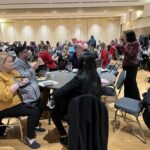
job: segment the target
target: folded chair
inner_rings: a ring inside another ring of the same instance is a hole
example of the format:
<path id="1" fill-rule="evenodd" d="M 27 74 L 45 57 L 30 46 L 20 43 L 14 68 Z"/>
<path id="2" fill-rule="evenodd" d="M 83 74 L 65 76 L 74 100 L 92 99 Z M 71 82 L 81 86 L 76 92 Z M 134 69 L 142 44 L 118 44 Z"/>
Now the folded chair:
<path id="1" fill-rule="evenodd" d="M 126 113 L 127 113 L 135 117 L 136 119 L 136 121 L 139 127 L 140 132 L 142 136 L 141 142 L 142 140 L 144 144 L 145 142 L 146 144 L 146 139 L 140 123 L 138 118 L 143 109 L 142 102 L 138 100 L 133 99 L 125 97 L 123 98 L 121 98 L 116 101 L 114 106 L 116 110 L 115 113 L 113 128 L 114 133 L 115 131 L 115 129 L 117 116 L 122 117 L 124 120 L 125 122 L 127 118 L 126 117 Z M 121 114 L 118 114 L 118 111 L 121 111 Z"/>

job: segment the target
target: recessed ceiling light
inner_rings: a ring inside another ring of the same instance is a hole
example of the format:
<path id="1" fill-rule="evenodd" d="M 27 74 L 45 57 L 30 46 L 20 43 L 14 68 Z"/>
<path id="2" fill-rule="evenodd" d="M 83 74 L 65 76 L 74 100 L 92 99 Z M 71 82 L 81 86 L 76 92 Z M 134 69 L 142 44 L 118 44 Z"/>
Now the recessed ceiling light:
<path id="1" fill-rule="evenodd" d="M 7 13 L 5 12 L 0 13 L 3 15 L 4 15 Z"/>
<path id="2" fill-rule="evenodd" d="M 59 22 L 63 22 L 62 18 L 60 21 L 59 19 Z"/>
<path id="3" fill-rule="evenodd" d="M 104 10 L 105 13 L 109 11 L 108 10 Z"/>
<path id="4" fill-rule="evenodd" d="M 53 15 L 54 14 L 58 13 L 56 11 L 52 11 Z"/>
<path id="5" fill-rule="evenodd" d="M 127 11 L 131 11 L 129 12 L 134 11 L 134 9 L 130 9 Z"/>
<path id="6" fill-rule="evenodd" d="M 84 11 L 80 10 L 77 10 L 78 13 L 82 13 Z"/>
<path id="7" fill-rule="evenodd" d="M 0 22 L 6 22 L 6 19 L 0 18 Z"/>

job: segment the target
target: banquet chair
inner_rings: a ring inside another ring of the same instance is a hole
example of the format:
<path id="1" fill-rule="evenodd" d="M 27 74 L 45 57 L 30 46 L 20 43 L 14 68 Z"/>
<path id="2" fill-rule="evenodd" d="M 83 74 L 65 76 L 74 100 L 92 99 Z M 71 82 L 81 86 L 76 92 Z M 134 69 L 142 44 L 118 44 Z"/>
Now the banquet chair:
<path id="1" fill-rule="evenodd" d="M 119 71 L 118 70 L 121 64 L 117 61 L 116 60 L 115 64 L 108 64 L 106 68 L 107 68 L 108 72 L 110 72 L 111 73 L 117 77 L 117 76 L 119 73 Z"/>
<path id="2" fill-rule="evenodd" d="M 108 112 L 107 108 L 104 103 L 99 100 L 100 99 L 96 97 L 89 94 L 85 95 L 78 96 L 72 99 L 69 104 L 68 109 L 68 115 L 69 127 L 68 136 L 69 150 L 101 150 L 107 150 L 108 138 L 109 131 L 108 128 Z"/>
<path id="3" fill-rule="evenodd" d="M 141 141 L 146 144 L 146 139 L 143 131 L 139 120 L 138 118 L 142 112 L 143 108 L 142 102 L 140 100 L 130 99 L 132 98 L 123 97 L 125 98 L 121 98 L 116 101 L 114 107 L 116 109 L 115 114 L 113 126 L 113 130 L 115 133 L 115 131 L 117 116 L 122 117 L 124 120 L 125 122 L 127 119 L 133 121 L 135 120 L 133 120 L 126 118 L 126 114 L 129 114 L 135 117 L 136 121 L 135 122 L 138 124 L 139 130 L 142 136 L 142 139 L 140 138 Z M 119 110 L 122 113 L 118 113 Z"/>
<path id="4" fill-rule="evenodd" d="M 115 96 L 117 100 L 118 98 L 118 97 L 122 89 L 124 81 L 126 77 L 126 71 L 124 70 L 122 70 L 119 76 L 117 82 L 116 80 L 115 86 L 113 83 L 111 86 L 107 87 L 102 87 L 102 96 L 104 96 L 104 102 L 107 97 L 108 96 Z"/>
<path id="5" fill-rule="evenodd" d="M 23 132 L 22 128 L 21 119 L 20 117 L 7 117 L 2 119 L 7 119 L 7 122 L 1 125 L 0 126 L 4 126 L 9 127 L 19 126 L 20 130 L 21 140 L 23 140 Z M 13 123 L 10 123 L 11 119 L 15 119 L 18 120 Z"/>

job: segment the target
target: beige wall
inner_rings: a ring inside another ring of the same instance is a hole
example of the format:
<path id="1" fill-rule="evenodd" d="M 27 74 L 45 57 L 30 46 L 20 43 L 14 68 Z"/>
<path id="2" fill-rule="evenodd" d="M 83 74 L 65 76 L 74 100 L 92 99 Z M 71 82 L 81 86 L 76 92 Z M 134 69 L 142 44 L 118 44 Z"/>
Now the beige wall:
<path id="1" fill-rule="evenodd" d="M 124 30 L 128 30 L 133 29 L 133 30 L 137 29 L 141 29 L 146 27 L 150 27 L 150 17 L 143 17 L 145 18 L 141 17 L 143 18 L 138 18 L 137 20 L 129 21 L 123 24 L 122 29 Z"/>
<path id="2" fill-rule="evenodd" d="M 54 47 L 57 41 L 59 41 L 71 40 L 72 37 L 75 37 L 84 41 L 86 41 L 91 37 L 89 36 L 94 35 L 97 41 L 100 40 L 109 43 L 112 39 L 119 38 L 120 34 L 120 19 L 118 18 L 113 19 L 111 18 L 98 18 L 94 19 L 65 19 L 61 20 L 57 19 L 41 20 L 10 20 L 6 22 L 1 22 L 0 25 L 0 39 L 4 41 L 8 41 L 12 43 L 13 41 L 17 40 L 24 41 L 24 40 L 28 41 L 28 42 L 33 40 L 37 42 L 41 40 L 45 41 L 49 40 Z"/>
<path id="3" fill-rule="evenodd" d="M 144 17 L 150 16 L 150 3 L 148 3 L 144 5 L 144 15 L 143 13 Z"/>
<path id="4" fill-rule="evenodd" d="M 144 6 L 144 10 L 139 10 L 131 11 L 129 14 L 129 12 L 123 15 L 122 15 L 121 19 L 122 29 L 124 31 L 133 29 L 131 30 L 134 30 L 137 34 L 138 35 L 146 35 L 150 34 L 150 17 L 148 11 L 149 13 L 150 3 L 149 3 L 145 5 Z"/>
<path id="5" fill-rule="evenodd" d="M 136 34 L 137 36 L 142 35 L 150 35 L 150 26 L 148 27 L 141 28 L 139 29 L 135 29 Z"/>

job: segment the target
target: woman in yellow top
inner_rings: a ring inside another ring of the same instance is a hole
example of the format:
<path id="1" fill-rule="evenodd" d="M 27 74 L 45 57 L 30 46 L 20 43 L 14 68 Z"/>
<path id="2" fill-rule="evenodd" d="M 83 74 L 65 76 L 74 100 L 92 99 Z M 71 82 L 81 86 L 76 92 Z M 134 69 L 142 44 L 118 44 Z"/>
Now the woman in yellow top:
<path id="1" fill-rule="evenodd" d="M 16 70 L 13 69 L 13 59 L 8 53 L 4 52 L 0 52 L 0 124 L 2 124 L 2 119 L 5 117 L 13 117 L 24 116 L 28 116 L 27 121 L 27 136 L 25 139 L 25 143 L 32 148 L 39 148 L 40 146 L 41 145 L 34 140 L 35 130 L 36 123 L 38 119 L 39 110 L 38 107 L 30 107 L 22 103 L 21 97 L 19 94 L 18 89 L 29 84 L 29 80 L 26 78 L 18 80 L 19 74 Z M 6 128 L 4 127 L 0 127 L 0 135 L 4 135 L 2 134 L 4 133 Z"/>

